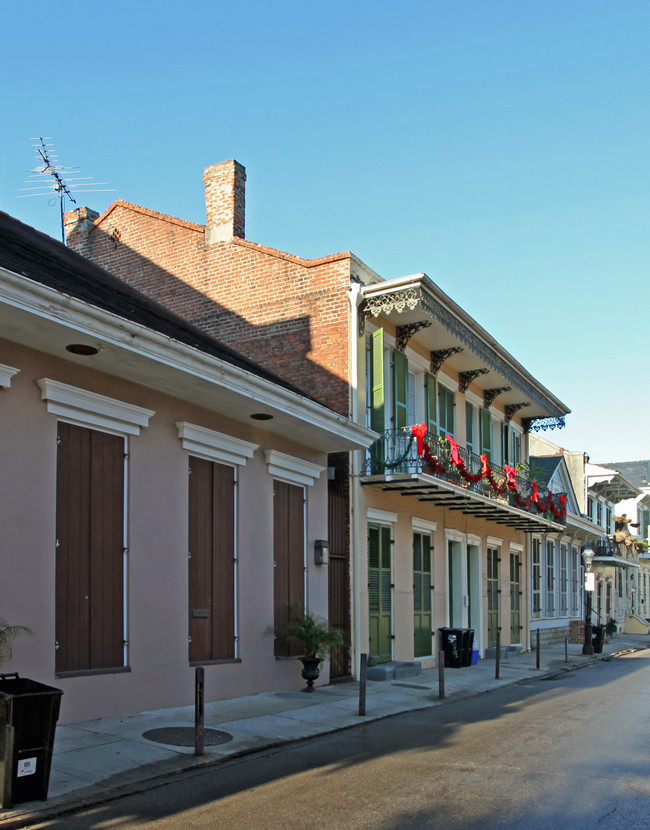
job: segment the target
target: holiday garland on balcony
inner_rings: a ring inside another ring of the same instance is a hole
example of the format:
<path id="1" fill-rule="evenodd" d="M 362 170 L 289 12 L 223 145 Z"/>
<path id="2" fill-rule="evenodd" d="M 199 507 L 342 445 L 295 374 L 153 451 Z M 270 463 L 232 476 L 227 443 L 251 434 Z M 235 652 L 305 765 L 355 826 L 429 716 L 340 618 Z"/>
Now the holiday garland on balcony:
<path id="1" fill-rule="evenodd" d="M 451 435 L 445 436 L 451 448 L 451 464 L 433 454 L 430 446 L 425 440 L 427 429 L 426 424 L 412 425 L 410 430 L 417 441 L 417 451 L 419 456 L 429 463 L 435 473 L 448 473 L 452 466 L 467 483 L 476 484 L 484 478 L 493 492 L 498 495 L 512 494 L 513 499 L 519 508 L 527 510 L 533 502 L 540 513 L 552 512 L 556 520 L 560 521 L 566 514 L 566 497 L 562 494 L 557 495 L 559 506 L 555 503 L 554 494 L 549 490 L 545 499 L 540 497 L 537 483 L 532 480 L 530 497 L 523 496 L 519 490 L 516 479 L 517 469 L 508 465 L 504 465 L 505 478 L 499 480 L 490 466 L 485 452 L 480 456 L 481 470 L 475 474 L 470 473 L 459 453 L 459 447 Z"/>

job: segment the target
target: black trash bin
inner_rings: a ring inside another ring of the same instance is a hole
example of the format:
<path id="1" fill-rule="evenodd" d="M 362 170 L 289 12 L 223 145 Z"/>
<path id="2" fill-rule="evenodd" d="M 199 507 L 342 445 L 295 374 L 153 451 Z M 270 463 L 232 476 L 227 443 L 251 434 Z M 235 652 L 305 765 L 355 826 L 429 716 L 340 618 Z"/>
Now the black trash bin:
<path id="1" fill-rule="evenodd" d="M 592 628 L 592 635 L 593 633 L 592 641 L 594 653 L 602 653 L 603 642 L 604 628 L 603 626 L 594 625 Z"/>
<path id="2" fill-rule="evenodd" d="M 0 674 L 0 800 L 2 808 L 11 808 L 14 804 L 35 800 L 46 800 L 49 782 L 55 731 L 59 713 L 62 691 L 20 676 L 16 674 Z"/>
<path id="3" fill-rule="evenodd" d="M 462 662 L 462 666 L 465 667 L 471 666 L 472 655 L 474 636 L 474 630 L 470 629 L 463 629 L 463 639 Z"/>
<path id="4" fill-rule="evenodd" d="M 445 659 L 444 662 L 445 667 L 456 668 L 471 665 L 471 654 L 473 639 L 473 631 L 471 641 L 469 635 L 470 629 L 443 627 L 438 630 L 441 632 L 443 649 Z"/>

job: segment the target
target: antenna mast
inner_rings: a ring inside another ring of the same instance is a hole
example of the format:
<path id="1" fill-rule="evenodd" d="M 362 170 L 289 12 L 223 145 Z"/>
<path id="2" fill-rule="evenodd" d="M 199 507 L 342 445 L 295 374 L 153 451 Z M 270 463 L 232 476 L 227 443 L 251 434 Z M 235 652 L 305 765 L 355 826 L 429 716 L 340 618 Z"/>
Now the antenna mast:
<path id="1" fill-rule="evenodd" d="M 94 187 L 90 188 L 90 184 L 107 184 L 106 182 L 92 183 L 92 177 L 71 177 L 72 174 L 81 172 L 79 168 L 65 167 L 58 164 L 58 158 L 53 148 L 50 137 L 40 137 L 29 139 L 37 143 L 31 145 L 35 150 L 38 166 L 28 171 L 29 177 L 25 183 L 32 186 L 19 189 L 23 191 L 32 190 L 36 192 L 23 194 L 18 198 L 24 198 L 29 196 L 50 195 L 52 189 L 56 195 L 50 204 L 58 199 L 60 207 L 60 215 L 62 242 L 66 244 L 64 223 L 65 205 L 66 198 L 74 204 L 78 204 L 71 192 L 114 192 L 114 189 L 99 190 Z M 53 180 L 53 186 L 42 181 L 44 176 L 50 176 Z"/>

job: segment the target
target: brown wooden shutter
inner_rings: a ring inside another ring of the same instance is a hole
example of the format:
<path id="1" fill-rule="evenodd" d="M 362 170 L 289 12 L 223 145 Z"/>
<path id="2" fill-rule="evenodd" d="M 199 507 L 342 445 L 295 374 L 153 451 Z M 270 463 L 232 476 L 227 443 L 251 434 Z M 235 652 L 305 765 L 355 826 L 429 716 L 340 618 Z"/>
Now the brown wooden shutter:
<path id="1" fill-rule="evenodd" d="M 61 422 L 58 428 L 56 525 L 57 529 L 56 580 L 56 672 L 63 672 L 124 667 L 124 438 Z"/>
<path id="2" fill-rule="evenodd" d="M 189 658 L 193 663 L 222 659 L 233 659 L 235 655 L 235 472 L 233 467 L 190 456 L 189 463 L 189 627 L 190 637 Z"/>
<path id="3" fill-rule="evenodd" d="M 328 505 L 328 527 L 329 555 L 328 574 L 329 596 L 328 615 L 330 625 L 343 631 L 346 643 L 350 642 L 350 582 L 348 528 L 348 501 L 346 495 L 329 491 Z M 349 664 L 349 649 L 347 645 L 332 650 L 331 656 L 330 677 L 338 677 L 348 675 L 350 671 Z"/>
<path id="4" fill-rule="evenodd" d="M 288 656 L 303 653 L 300 644 L 290 640 L 285 635 L 286 628 L 291 622 L 291 608 L 296 605 L 304 608 L 304 558 L 305 554 L 304 527 L 304 488 L 275 480 L 274 485 L 274 602 L 275 656 Z"/>

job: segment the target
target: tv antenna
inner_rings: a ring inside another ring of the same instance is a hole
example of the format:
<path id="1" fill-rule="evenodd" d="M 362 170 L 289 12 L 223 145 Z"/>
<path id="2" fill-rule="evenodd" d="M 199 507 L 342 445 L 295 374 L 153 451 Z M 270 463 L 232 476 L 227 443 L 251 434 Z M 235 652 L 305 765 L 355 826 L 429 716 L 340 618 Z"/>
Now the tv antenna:
<path id="1" fill-rule="evenodd" d="M 104 185 L 108 182 L 93 182 L 92 177 L 76 176 L 81 170 L 75 167 L 64 167 L 58 164 L 58 157 L 51 142 L 51 137 L 30 138 L 37 160 L 37 166 L 28 171 L 29 178 L 25 182 L 30 187 L 20 188 L 21 191 L 35 191 L 28 193 L 23 193 L 17 198 L 24 198 L 32 196 L 49 196 L 54 191 L 55 195 L 48 203 L 53 206 L 59 200 L 62 241 L 66 244 L 64 223 L 65 205 L 66 198 L 74 204 L 78 204 L 72 193 L 93 192 L 115 192 L 115 189 L 99 189 L 94 185 Z M 44 181 L 48 177 L 52 178 Z"/>

